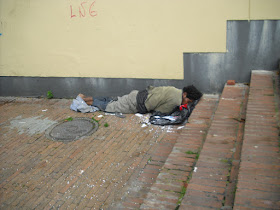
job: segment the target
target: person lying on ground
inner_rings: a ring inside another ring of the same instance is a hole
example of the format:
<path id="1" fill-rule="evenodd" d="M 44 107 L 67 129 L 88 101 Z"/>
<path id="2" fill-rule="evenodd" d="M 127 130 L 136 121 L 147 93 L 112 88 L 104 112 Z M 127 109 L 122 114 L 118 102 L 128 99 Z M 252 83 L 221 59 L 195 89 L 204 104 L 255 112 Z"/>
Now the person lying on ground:
<path id="1" fill-rule="evenodd" d="M 185 87 L 181 90 L 171 86 L 164 86 L 156 87 L 150 86 L 146 89 L 142 91 L 134 90 L 128 94 L 123 96 L 116 99 L 109 97 L 89 97 L 84 95 L 80 93 L 79 96 L 89 105 L 97 107 L 102 111 L 109 112 L 129 114 L 135 113 L 139 113 L 144 114 L 150 112 L 155 111 L 168 114 L 177 106 L 186 105 L 189 103 L 199 99 L 202 97 L 202 94 L 195 86 L 192 85 Z"/>

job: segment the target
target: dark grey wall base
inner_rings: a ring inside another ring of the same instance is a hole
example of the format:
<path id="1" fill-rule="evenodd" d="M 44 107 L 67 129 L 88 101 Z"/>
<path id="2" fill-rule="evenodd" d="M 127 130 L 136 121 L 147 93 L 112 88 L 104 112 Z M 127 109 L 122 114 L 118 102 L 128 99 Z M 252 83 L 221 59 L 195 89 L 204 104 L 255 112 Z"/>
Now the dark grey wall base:
<path id="1" fill-rule="evenodd" d="M 75 97 L 79 93 L 97 96 L 116 96 L 128 93 L 134 89 L 142 90 L 149 85 L 158 86 L 171 85 L 180 88 L 187 85 L 193 84 L 204 93 L 220 93 L 226 81 L 230 79 L 234 79 L 238 82 L 249 82 L 251 70 L 257 70 L 261 69 L 268 70 L 274 70 L 278 69 L 280 54 L 280 20 L 267 20 L 263 21 L 228 21 L 227 28 L 227 53 L 183 53 L 184 65 L 184 80 L 168 80 L 146 79 L 119 79 L 97 78 L 71 78 L 67 77 L 63 78 L 49 77 L 45 78 L 39 77 L 0 77 L 0 96 L 28 96 L 33 97 L 42 96 L 46 96 L 47 91 L 51 90 L 56 98 L 70 98 Z"/>
<path id="2" fill-rule="evenodd" d="M 128 93 L 132 90 L 136 89 L 140 90 L 145 89 L 148 85 L 159 86 L 171 85 L 180 88 L 183 86 L 183 81 L 179 80 L 159 80 L 137 79 L 119 79 L 97 78 L 77 78 L 63 77 L 65 78 L 57 77 L 0 77 L 0 96 L 20 96 L 33 97 L 46 96 L 48 90 L 52 91 L 55 98 L 72 98 L 77 96 L 77 94 L 82 93 L 91 96 L 120 96 Z"/>

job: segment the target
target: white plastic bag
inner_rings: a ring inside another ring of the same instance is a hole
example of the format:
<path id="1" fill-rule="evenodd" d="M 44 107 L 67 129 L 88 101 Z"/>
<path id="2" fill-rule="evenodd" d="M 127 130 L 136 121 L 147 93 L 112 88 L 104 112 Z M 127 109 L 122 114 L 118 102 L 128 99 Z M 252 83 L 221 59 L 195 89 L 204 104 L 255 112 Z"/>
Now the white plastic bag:
<path id="1" fill-rule="evenodd" d="M 70 109 L 77 112 L 87 113 L 90 112 L 95 112 L 99 110 L 97 107 L 87 105 L 85 101 L 79 96 L 77 96 L 75 100 L 74 98 L 73 101 L 71 105 L 70 104 Z"/>

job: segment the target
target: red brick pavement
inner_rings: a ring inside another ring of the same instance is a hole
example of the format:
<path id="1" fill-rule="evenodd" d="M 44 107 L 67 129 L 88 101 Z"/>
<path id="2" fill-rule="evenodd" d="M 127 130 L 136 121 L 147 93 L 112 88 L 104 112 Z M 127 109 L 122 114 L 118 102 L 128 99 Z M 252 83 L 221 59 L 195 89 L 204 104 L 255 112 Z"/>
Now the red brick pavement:
<path id="1" fill-rule="evenodd" d="M 217 103 L 217 97 L 204 97 L 195 108 L 186 126 L 180 126 L 180 134 L 173 133 L 171 139 L 173 141 L 166 145 L 166 137 L 164 137 L 157 149 L 151 154 L 151 161 L 146 165 L 137 179 L 130 184 L 124 197 L 122 202 L 111 206 L 112 209 L 137 209 L 141 208 L 156 209 L 175 209 L 180 198 L 182 189 L 186 184 L 186 182 L 196 160 L 196 155 L 199 151 L 204 139 Z M 193 153 L 188 155 L 186 152 Z"/>
<path id="2" fill-rule="evenodd" d="M 246 100 L 247 86 L 237 84 L 233 86 L 225 86 L 222 94 L 210 128 L 208 132 L 198 160 L 192 173 L 192 177 L 187 187 L 187 190 L 181 204 L 180 209 L 203 209 L 214 208 L 219 209 L 228 205 L 232 207 L 234 189 L 238 166 L 239 166 L 238 158 L 241 146 L 243 130 L 244 107 L 246 106 Z"/>
<path id="3" fill-rule="evenodd" d="M 182 135 L 187 135 L 185 129 L 177 129 L 181 126 L 151 126 L 142 127 L 142 122 L 146 120 L 145 117 L 138 117 L 134 115 L 128 115 L 123 119 L 101 113 L 87 114 L 77 113 L 69 110 L 70 100 L 42 99 L 31 99 L 17 98 L 10 100 L 1 97 L 0 110 L 0 157 L 1 163 L 0 188 L 1 198 L 0 203 L 1 209 L 48 209 L 52 208 L 67 209 L 84 209 L 89 208 L 93 209 L 106 208 L 123 203 L 121 199 L 129 194 L 129 189 L 135 187 L 135 181 L 142 183 L 143 190 L 136 194 L 142 193 L 142 198 L 146 197 L 149 187 L 154 183 L 156 175 L 164 164 L 176 141 Z M 101 127 L 92 135 L 73 142 L 65 143 L 52 141 L 45 137 L 45 130 L 52 124 L 63 120 L 69 117 L 93 117 L 97 120 L 100 114 L 104 114 L 99 123 Z M 138 197 L 128 197 L 132 198 L 125 205 L 135 207 L 135 203 L 139 204 L 144 200 Z M 192 120 L 196 120 L 196 114 L 194 110 Z M 109 124 L 109 128 L 103 126 L 105 122 Z M 200 103 L 196 107 L 199 109 Z"/>
<path id="4" fill-rule="evenodd" d="M 253 71 L 252 73 L 249 98 L 246 119 L 244 138 L 239 176 L 238 177 L 238 182 L 234 205 L 234 209 L 280 209 L 280 164 L 279 141 L 279 103 L 279 95 L 277 91 L 277 78 L 274 72 L 262 71 Z"/>
<path id="5" fill-rule="evenodd" d="M 4 98 L 4 103 L 0 101 L 0 158 L 1 162 L 0 189 L 0 209 L 33 209 L 48 209 L 52 208 L 69 209 L 202 209 L 216 208 L 232 209 L 234 201 L 234 209 L 279 209 L 280 186 L 279 149 L 279 102 L 279 94 L 276 88 L 278 80 L 274 74 L 262 74 L 253 72 L 248 106 L 247 104 L 248 88 L 243 85 L 225 86 L 212 122 L 212 116 L 218 100 L 206 97 L 198 104 L 186 126 L 141 126 L 148 116 L 138 117 L 130 114 L 124 119 L 108 115 L 98 118 L 101 113 L 87 114 L 77 113 L 69 110 L 70 100 L 22 99 Z M 69 117 L 93 117 L 99 120 L 100 127 L 94 135 L 69 143 L 55 142 L 46 138 L 44 132 L 53 123 Z M 236 192 L 237 175 L 240 165 L 240 170 Z M 245 139 L 242 146 L 245 120 Z M 110 127 L 103 126 L 106 121 Z M 242 155 L 240 163 L 241 149 Z"/>
<path id="6" fill-rule="evenodd" d="M 49 125 L 47 121 L 56 122 L 71 117 L 97 117 L 103 113 L 87 114 L 77 113 L 68 109 L 71 101 L 67 100 L 25 99 L 19 98 L 8 103 L 2 103 L 0 110 L 0 130 L 1 134 L 0 141 L 1 176 L 0 177 L 1 199 L 0 203 L 1 209 L 9 208 L 14 209 L 24 208 L 28 209 L 37 208 L 61 208 L 76 207 L 80 209 L 88 208 L 98 208 L 120 197 L 118 193 L 125 187 L 132 174 L 140 171 L 147 163 L 151 153 L 160 143 L 163 137 L 168 138 L 168 129 L 155 126 L 140 127 L 142 119 L 134 115 L 129 115 L 124 119 L 106 115 L 101 119 L 98 131 L 91 136 L 69 143 L 55 142 L 46 138 L 44 132 Z M 106 121 L 110 127 L 103 126 Z M 23 127 L 29 123 L 29 127 Z"/>

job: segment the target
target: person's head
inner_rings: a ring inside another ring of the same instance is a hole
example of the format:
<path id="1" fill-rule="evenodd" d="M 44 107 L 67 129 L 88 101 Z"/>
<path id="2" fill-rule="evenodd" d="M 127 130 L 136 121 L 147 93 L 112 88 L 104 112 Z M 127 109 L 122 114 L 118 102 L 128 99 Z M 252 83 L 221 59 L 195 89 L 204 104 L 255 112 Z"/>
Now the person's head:
<path id="1" fill-rule="evenodd" d="M 182 100 L 182 104 L 187 104 L 196 100 L 200 99 L 202 96 L 203 95 L 195 86 L 191 85 L 189 86 L 187 86 L 183 88 Z"/>

